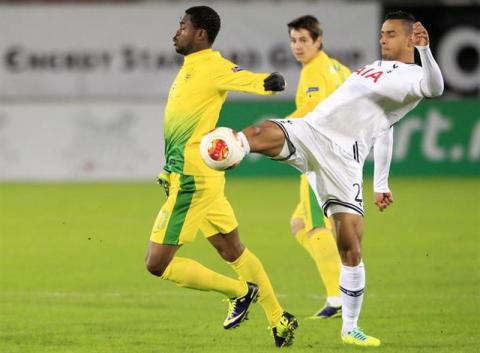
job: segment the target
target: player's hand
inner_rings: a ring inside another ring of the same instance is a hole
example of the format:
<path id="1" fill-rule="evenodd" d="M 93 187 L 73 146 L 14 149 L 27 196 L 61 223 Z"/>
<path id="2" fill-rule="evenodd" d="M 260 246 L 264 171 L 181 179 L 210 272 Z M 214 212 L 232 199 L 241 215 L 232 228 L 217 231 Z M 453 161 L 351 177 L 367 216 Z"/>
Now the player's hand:
<path id="1" fill-rule="evenodd" d="M 424 26 L 420 22 L 416 22 L 413 26 L 412 40 L 414 45 L 417 46 L 424 46 L 429 45 L 429 38 L 428 33 Z"/>
<path id="2" fill-rule="evenodd" d="M 275 72 L 271 74 L 264 80 L 264 90 L 267 91 L 282 91 L 285 89 L 286 83 L 284 78 L 280 73 L 276 72 Z"/>
<path id="3" fill-rule="evenodd" d="M 170 177 L 169 173 L 163 172 L 161 172 L 157 177 L 157 183 L 161 186 L 162 186 L 164 190 L 167 197 L 169 196 L 170 181 L 169 177 Z"/>
<path id="4" fill-rule="evenodd" d="M 393 194 L 390 192 L 382 193 L 374 192 L 374 201 L 376 206 L 378 207 L 379 211 L 383 212 L 389 205 L 393 203 Z"/>

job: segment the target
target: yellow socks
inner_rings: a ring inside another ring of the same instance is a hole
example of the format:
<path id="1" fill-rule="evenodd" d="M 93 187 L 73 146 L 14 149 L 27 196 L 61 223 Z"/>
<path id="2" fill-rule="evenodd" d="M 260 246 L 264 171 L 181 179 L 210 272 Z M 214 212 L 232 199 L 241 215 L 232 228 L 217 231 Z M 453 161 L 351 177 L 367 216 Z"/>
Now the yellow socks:
<path id="1" fill-rule="evenodd" d="M 228 298 L 240 297 L 246 294 L 248 290 L 245 281 L 253 282 L 259 286 L 259 297 L 258 301 L 264 310 L 270 324 L 273 326 L 278 324 L 283 314 L 283 309 L 280 305 L 276 297 L 269 279 L 261 263 L 256 256 L 247 249 L 245 249 L 241 256 L 235 261 L 230 264 L 235 271 L 239 275 L 240 280 L 233 279 L 222 275 L 207 268 L 195 261 L 187 258 L 178 257 L 174 257 L 166 269 L 161 278 L 174 282 L 179 286 L 206 291 L 216 291 L 225 294 Z"/>
<path id="2" fill-rule="evenodd" d="M 160 278 L 170 280 L 180 286 L 205 291 L 214 291 L 219 292 L 231 298 L 244 296 L 247 292 L 248 288 L 245 282 L 227 277 L 211 270 L 205 267 L 196 261 L 186 258 L 178 257 L 174 257 Z"/>
<path id="3" fill-rule="evenodd" d="M 241 256 L 236 260 L 230 264 L 235 271 L 239 276 L 241 280 L 248 281 L 257 284 L 259 287 L 259 299 L 258 301 L 264 310 L 268 320 L 271 325 L 274 326 L 278 324 L 283 314 L 283 309 L 280 305 L 277 299 L 269 279 L 262 264 L 255 255 L 245 248 Z"/>
<path id="4" fill-rule="evenodd" d="M 336 297 L 340 296 L 339 284 L 340 270 L 341 263 L 336 244 L 332 233 L 329 229 L 322 228 L 314 231 L 314 233 L 308 233 L 303 229 L 298 232 L 295 236 L 297 240 L 308 252 L 314 260 L 321 277 L 326 288 L 327 297 Z"/>

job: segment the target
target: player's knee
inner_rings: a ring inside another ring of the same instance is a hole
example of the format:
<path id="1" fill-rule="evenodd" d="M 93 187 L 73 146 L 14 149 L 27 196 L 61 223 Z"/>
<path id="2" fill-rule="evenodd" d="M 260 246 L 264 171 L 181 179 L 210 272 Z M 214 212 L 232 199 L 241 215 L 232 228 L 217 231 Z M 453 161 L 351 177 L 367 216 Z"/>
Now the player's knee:
<path id="1" fill-rule="evenodd" d="M 165 263 L 154 259 L 150 257 L 147 257 L 145 263 L 145 264 L 147 271 L 156 276 L 161 277 L 165 271 L 169 263 Z"/>
<path id="2" fill-rule="evenodd" d="M 301 230 L 306 227 L 302 219 L 295 218 L 291 220 L 290 225 L 292 234 L 295 235 Z"/>
<path id="3" fill-rule="evenodd" d="M 261 127 L 257 125 L 253 125 L 246 128 L 242 131 L 247 139 L 252 149 L 252 145 L 257 145 L 260 141 L 257 140 L 257 138 L 261 133 Z"/>
<path id="4" fill-rule="evenodd" d="M 232 246 L 227 248 L 227 247 L 219 249 L 217 247 L 217 250 L 220 255 L 224 260 L 229 262 L 233 262 L 238 259 L 241 255 L 243 250 L 239 247 L 235 246 Z"/>
<path id="5" fill-rule="evenodd" d="M 339 252 L 342 264 L 346 265 L 347 266 L 356 266 L 360 263 L 362 258 L 361 249 L 359 246 L 351 246 L 349 247 L 339 247 Z"/>

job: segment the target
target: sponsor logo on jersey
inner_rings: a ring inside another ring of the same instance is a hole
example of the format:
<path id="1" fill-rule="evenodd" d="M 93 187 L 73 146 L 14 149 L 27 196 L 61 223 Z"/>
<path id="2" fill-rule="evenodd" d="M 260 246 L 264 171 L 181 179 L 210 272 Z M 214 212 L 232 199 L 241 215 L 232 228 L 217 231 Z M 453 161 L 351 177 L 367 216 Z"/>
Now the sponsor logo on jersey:
<path id="1" fill-rule="evenodd" d="M 319 87 L 318 86 L 316 87 L 309 87 L 306 92 L 306 93 L 315 92 L 319 91 Z"/>
<path id="2" fill-rule="evenodd" d="M 363 67 L 354 72 L 356 74 L 367 79 L 371 78 L 375 84 L 383 74 L 384 73 L 383 71 L 374 69 L 374 68 Z"/>

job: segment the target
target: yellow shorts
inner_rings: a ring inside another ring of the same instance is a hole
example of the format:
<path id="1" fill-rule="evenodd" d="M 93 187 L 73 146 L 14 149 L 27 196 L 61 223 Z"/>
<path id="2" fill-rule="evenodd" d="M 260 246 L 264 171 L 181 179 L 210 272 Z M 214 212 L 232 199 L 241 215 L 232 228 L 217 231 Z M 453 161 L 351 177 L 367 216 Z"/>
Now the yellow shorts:
<path id="1" fill-rule="evenodd" d="M 193 176 L 171 173 L 169 177 L 170 187 L 169 196 L 159 212 L 156 219 L 151 233 L 150 240 L 158 244 L 179 245 L 193 241 L 199 229 L 207 237 L 220 233 L 227 234 L 239 226 L 232 208 L 224 194 L 225 180 L 224 176 L 215 177 Z"/>
<path id="2" fill-rule="evenodd" d="M 305 175 L 301 175 L 300 188 L 300 200 L 291 218 L 294 219 L 299 219 L 303 220 L 307 232 L 315 228 L 327 228 L 331 230 L 331 225 L 329 219 L 324 214 L 323 209 L 319 205 L 315 195 L 309 184 L 307 179 Z"/>

